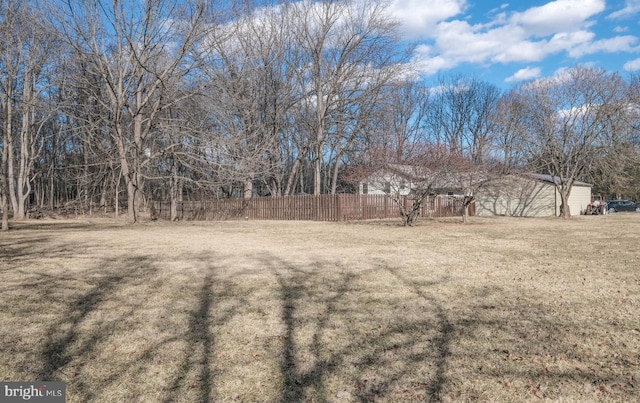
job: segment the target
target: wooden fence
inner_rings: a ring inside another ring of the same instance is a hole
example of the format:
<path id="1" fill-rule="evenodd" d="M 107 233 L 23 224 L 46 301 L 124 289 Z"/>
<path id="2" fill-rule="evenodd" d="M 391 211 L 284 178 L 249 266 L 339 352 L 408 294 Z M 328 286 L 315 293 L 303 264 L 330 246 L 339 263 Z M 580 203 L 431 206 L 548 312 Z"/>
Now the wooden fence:
<path id="1" fill-rule="evenodd" d="M 400 217 L 399 208 L 390 196 L 378 195 L 335 194 L 337 195 L 301 195 L 277 197 L 265 197 L 246 199 L 218 199 L 202 201 L 183 201 L 177 205 L 177 218 L 181 220 L 221 220 L 240 219 L 263 220 L 300 220 L 333 221 L 394 218 Z M 420 213 L 421 217 L 445 217 L 462 215 L 462 204 L 460 200 L 449 196 L 440 195 L 430 197 L 422 203 Z M 151 205 L 151 215 L 153 219 L 171 219 L 171 202 L 153 201 Z M 403 196 L 402 203 L 409 208 L 414 200 L 409 196 Z M 473 215 L 473 205 L 469 212 Z"/>

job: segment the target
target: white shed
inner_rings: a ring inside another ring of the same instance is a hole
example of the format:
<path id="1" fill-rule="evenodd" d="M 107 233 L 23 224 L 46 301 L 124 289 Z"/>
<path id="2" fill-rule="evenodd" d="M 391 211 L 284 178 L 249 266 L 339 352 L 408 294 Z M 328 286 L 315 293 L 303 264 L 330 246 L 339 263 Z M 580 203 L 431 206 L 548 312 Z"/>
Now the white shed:
<path id="1" fill-rule="evenodd" d="M 481 190 L 476 197 L 476 215 L 485 216 L 496 215 L 538 217 L 549 216 L 560 216 L 561 198 L 554 184 L 554 178 L 549 175 L 537 174 L 519 175 L 521 176 L 512 175 L 493 181 L 491 185 Z M 591 201 L 591 185 L 577 180 L 572 187 L 569 199 L 570 211 L 572 215 L 579 215 Z"/>

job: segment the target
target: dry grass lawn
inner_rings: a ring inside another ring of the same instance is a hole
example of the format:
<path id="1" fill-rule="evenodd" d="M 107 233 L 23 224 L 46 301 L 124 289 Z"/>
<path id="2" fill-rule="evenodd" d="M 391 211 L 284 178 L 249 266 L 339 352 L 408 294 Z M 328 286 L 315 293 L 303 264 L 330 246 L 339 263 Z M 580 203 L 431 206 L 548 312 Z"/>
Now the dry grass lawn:
<path id="1" fill-rule="evenodd" d="M 576 218 L 567 221 L 549 219 L 473 218 L 467 225 L 451 220 L 422 221 L 416 228 L 403 228 L 396 221 L 343 223 L 271 222 L 147 223 L 131 227 L 115 221 L 84 220 L 16 222 L 14 231 L 0 235 L 0 380 L 59 380 L 67 383 L 67 402 L 188 402 L 227 401 L 259 402 L 492 401 L 630 402 L 640 400 L 640 214 L 621 214 Z"/>

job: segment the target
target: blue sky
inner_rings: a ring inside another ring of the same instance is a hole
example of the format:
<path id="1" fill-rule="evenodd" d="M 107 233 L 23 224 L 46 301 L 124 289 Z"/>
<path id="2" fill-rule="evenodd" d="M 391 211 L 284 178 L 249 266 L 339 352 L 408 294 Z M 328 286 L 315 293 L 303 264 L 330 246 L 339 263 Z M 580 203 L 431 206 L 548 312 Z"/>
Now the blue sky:
<path id="1" fill-rule="evenodd" d="M 417 44 L 415 57 L 426 79 L 451 72 L 470 74 L 501 87 L 509 87 L 521 81 L 550 76 L 563 69 L 580 64 L 619 72 L 623 75 L 633 72 L 640 73 L 640 0 L 536 0 L 507 2 L 492 0 L 393 0 L 391 11 L 400 21 L 404 38 Z"/>

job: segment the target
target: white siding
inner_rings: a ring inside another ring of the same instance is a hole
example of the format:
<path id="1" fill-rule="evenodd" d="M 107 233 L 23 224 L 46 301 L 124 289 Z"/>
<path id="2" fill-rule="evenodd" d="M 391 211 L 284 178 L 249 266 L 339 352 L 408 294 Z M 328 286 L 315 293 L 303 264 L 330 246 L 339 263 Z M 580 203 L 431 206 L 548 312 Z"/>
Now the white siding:
<path id="1" fill-rule="evenodd" d="M 494 182 L 491 186 L 481 190 L 476 197 L 476 215 L 484 216 L 497 215 L 539 217 L 559 215 L 561 200 L 559 195 L 552 183 L 540 180 L 514 176 L 510 176 Z M 572 189 L 569 200 L 571 215 L 579 215 L 591 201 L 591 185 L 575 185 Z"/>
<path id="2" fill-rule="evenodd" d="M 381 195 L 385 194 L 384 190 L 383 189 L 379 187 L 377 183 L 371 183 L 367 182 L 369 183 L 360 183 L 360 188 L 359 192 L 360 194 Z M 364 192 L 365 186 L 366 186 L 367 193 Z"/>
<path id="3" fill-rule="evenodd" d="M 572 216 L 580 215 L 582 211 L 586 209 L 591 200 L 591 186 L 574 185 L 571 190 L 569 198 L 569 202 L 570 212 Z M 557 211 L 559 215 L 561 199 L 559 195 L 557 195 Z"/>
<path id="4" fill-rule="evenodd" d="M 382 195 L 390 193 L 394 194 L 397 193 L 404 196 L 409 194 L 414 185 L 409 181 L 390 174 L 385 175 L 380 175 L 372 176 L 371 180 L 359 184 L 359 193 L 364 195 L 364 188 L 366 182 L 367 194 L 376 195 Z M 387 191 L 385 191 L 385 187 L 387 187 Z"/>
<path id="5" fill-rule="evenodd" d="M 491 186 L 481 190 L 476 197 L 476 215 L 485 216 L 497 215 L 534 217 L 553 216 L 555 213 L 555 194 L 553 185 L 541 181 L 525 178 L 510 176 L 494 182 Z"/>

